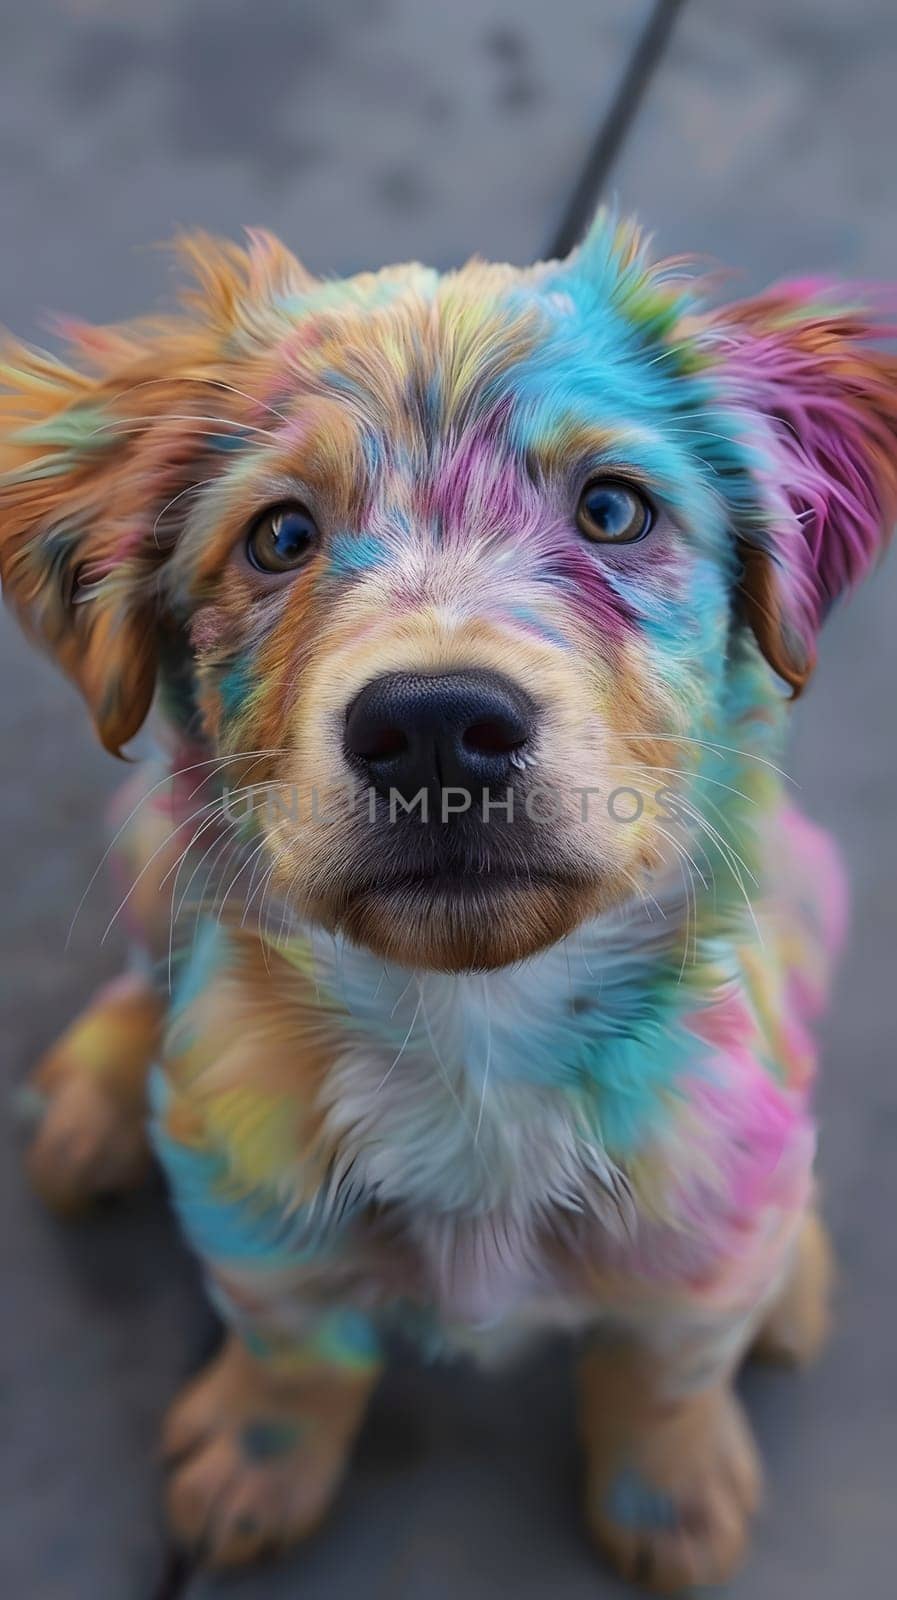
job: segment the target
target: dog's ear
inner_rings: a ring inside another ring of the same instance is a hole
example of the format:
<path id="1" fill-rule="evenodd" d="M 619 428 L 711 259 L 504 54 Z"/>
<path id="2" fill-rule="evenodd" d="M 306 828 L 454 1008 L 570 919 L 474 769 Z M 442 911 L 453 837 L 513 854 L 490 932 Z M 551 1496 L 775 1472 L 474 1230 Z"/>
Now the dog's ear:
<path id="1" fill-rule="evenodd" d="M 814 669 L 816 633 L 834 600 L 867 574 L 893 531 L 897 515 L 897 357 L 872 343 L 893 338 L 895 332 L 876 311 L 874 293 L 861 298 L 866 304 L 850 305 L 850 292 L 824 283 L 791 283 L 716 314 L 710 338 L 724 370 L 727 402 L 734 404 L 739 443 L 744 446 L 753 488 L 739 520 L 742 609 L 766 658 L 797 695 Z"/>
<path id="2" fill-rule="evenodd" d="M 0 571 L 5 595 L 28 630 L 49 647 L 85 695 L 104 746 L 116 753 L 139 730 L 153 698 L 159 632 L 172 605 L 164 584 L 165 567 L 194 487 L 220 470 L 234 444 L 252 440 L 270 420 L 271 409 L 248 392 L 266 378 L 255 370 L 295 318 L 296 306 L 314 283 L 288 252 L 268 235 L 252 233 L 246 250 L 199 234 L 180 242 L 195 281 L 177 314 L 109 329 L 62 324 L 74 356 L 72 366 L 27 346 L 10 344 L 2 354 L 0 409 Z"/>

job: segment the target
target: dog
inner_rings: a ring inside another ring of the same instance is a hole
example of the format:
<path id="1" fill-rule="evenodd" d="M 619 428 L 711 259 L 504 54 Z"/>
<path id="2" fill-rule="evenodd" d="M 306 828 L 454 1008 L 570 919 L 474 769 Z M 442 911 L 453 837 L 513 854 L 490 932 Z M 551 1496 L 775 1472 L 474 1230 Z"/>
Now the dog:
<path id="1" fill-rule="evenodd" d="M 879 293 L 822 281 L 799 281 L 720 309 L 684 262 L 654 262 L 636 225 L 603 211 L 571 257 L 522 269 L 477 261 L 443 275 L 415 264 L 323 282 L 262 231 L 238 245 L 195 234 L 179 242 L 193 281 L 176 311 L 110 329 L 63 323 L 73 364 L 17 344 L 6 349 L 0 537 L 5 598 L 81 689 L 104 747 L 120 753 L 155 705 L 158 749 L 121 800 L 114 847 L 135 960 L 54 1046 L 31 1080 L 43 1114 L 27 1159 L 37 1189 L 59 1210 L 143 1181 L 154 1148 L 228 1334 L 219 1355 L 175 1403 L 163 1429 L 173 1532 L 217 1567 L 236 1564 L 308 1534 L 330 1505 L 395 1328 L 432 1352 L 498 1362 L 549 1328 L 577 1335 L 587 1525 L 619 1572 L 659 1591 L 724 1581 L 742 1558 L 761 1478 L 732 1377 L 749 1349 L 800 1363 L 824 1337 L 832 1262 L 814 1200 L 813 1035 L 846 921 L 844 880 L 833 843 L 789 804 L 780 767 L 791 702 L 809 680 L 824 614 L 872 567 L 897 517 L 897 366 Z"/>

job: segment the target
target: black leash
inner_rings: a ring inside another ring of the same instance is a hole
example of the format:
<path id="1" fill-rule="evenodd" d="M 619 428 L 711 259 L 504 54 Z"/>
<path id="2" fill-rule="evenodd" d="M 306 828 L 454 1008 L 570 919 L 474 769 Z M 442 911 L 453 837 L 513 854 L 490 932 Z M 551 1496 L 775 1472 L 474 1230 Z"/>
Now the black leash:
<path id="1" fill-rule="evenodd" d="M 153 1591 L 151 1600 L 180 1600 L 192 1578 L 196 1575 L 196 1564 L 185 1554 L 171 1546 L 165 1553 L 164 1568 L 157 1587 Z"/>
<path id="2" fill-rule="evenodd" d="M 608 112 L 601 122 L 561 218 L 547 245 L 546 259 L 565 257 L 579 241 L 593 215 L 610 173 L 670 38 L 675 22 L 685 0 L 656 0 L 636 45 Z"/>

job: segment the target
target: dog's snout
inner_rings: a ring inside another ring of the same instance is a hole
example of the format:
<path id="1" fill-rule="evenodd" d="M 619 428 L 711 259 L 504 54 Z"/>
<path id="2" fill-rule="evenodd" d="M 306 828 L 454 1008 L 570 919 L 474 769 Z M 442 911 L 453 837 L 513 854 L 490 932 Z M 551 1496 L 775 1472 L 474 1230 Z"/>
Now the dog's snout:
<path id="1" fill-rule="evenodd" d="M 507 784 L 514 768 L 535 736 L 535 707 L 527 693 L 499 673 L 481 670 L 434 674 L 394 673 L 368 682 L 348 708 L 345 731 L 345 748 L 350 761 L 378 792 L 385 795 L 394 789 L 408 801 L 420 792 L 452 788 L 474 791 Z"/>

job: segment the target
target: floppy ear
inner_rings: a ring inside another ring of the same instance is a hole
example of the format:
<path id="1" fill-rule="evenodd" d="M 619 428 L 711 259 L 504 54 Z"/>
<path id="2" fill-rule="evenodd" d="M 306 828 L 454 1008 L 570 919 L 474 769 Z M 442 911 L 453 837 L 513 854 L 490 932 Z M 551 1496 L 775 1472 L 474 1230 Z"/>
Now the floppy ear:
<path id="1" fill-rule="evenodd" d="M 4 595 L 28 630 L 51 649 L 85 696 L 104 746 L 115 753 L 138 731 L 153 699 L 160 628 L 177 619 L 176 597 L 167 596 L 163 573 L 195 486 L 219 471 L 232 445 L 254 438 L 253 429 L 270 423 L 270 407 L 252 398 L 247 375 L 289 325 L 297 299 L 314 283 L 289 253 L 268 235 L 250 232 L 248 250 L 197 234 L 179 245 L 197 280 L 178 314 L 109 329 L 63 324 L 77 367 L 20 344 L 6 348 L 0 373 L 0 564 Z"/>
<path id="2" fill-rule="evenodd" d="M 852 291 L 812 281 L 785 285 L 715 315 L 711 337 L 723 366 L 727 398 L 736 406 L 736 428 L 747 451 L 755 492 L 739 530 L 743 567 L 741 586 L 744 613 L 772 667 L 798 694 L 813 671 L 817 632 L 834 599 L 865 576 L 892 533 L 897 516 L 897 356 L 871 347 L 871 341 L 893 339 L 895 331 L 878 316 L 871 292 L 862 306 L 844 303 Z"/>

